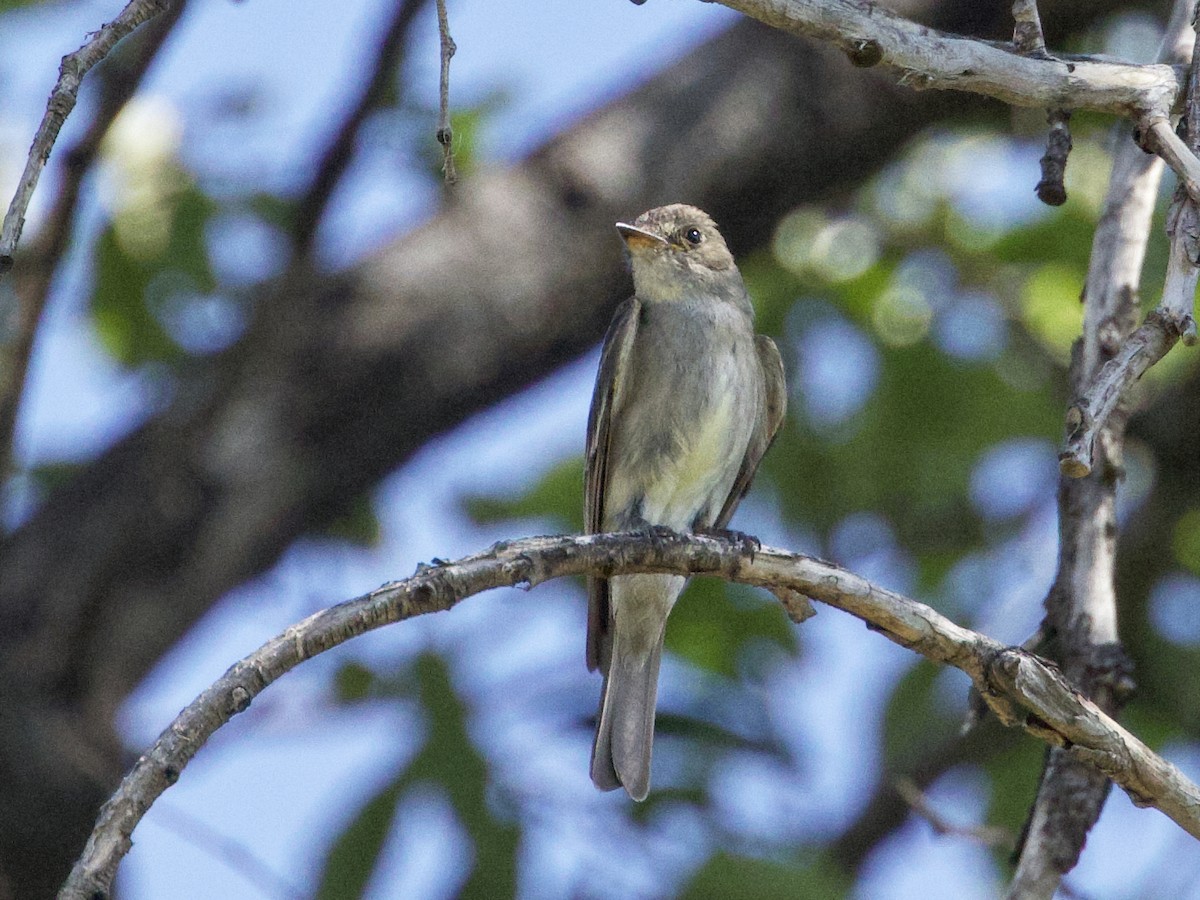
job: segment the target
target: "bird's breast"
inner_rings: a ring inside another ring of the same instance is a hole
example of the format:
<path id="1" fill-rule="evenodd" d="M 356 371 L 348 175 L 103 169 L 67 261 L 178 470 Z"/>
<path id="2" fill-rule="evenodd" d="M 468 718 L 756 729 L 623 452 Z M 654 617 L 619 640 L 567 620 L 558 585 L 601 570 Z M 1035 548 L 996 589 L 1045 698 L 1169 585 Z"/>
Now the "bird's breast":
<path id="1" fill-rule="evenodd" d="M 758 410 L 761 387 L 750 324 L 720 308 L 696 312 L 674 309 L 657 321 L 650 319 L 639 332 L 631 363 L 629 389 L 621 409 L 616 411 L 615 456 L 610 470 L 606 509 L 612 527 L 626 527 L 625 515 L 681 530 L 689 528 L 703 510 L 720 507 L 731 489 L 749 441 Z"/>

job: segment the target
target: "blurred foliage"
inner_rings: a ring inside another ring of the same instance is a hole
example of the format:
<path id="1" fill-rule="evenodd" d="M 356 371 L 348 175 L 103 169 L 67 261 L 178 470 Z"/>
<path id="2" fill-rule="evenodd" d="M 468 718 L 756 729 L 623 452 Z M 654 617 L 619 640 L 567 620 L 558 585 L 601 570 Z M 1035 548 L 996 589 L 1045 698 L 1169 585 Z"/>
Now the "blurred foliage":
<path id="1" fill-rule="evenodd" d="M 480 523 L 492 523 L 516 519 L 549 519 L 567 532 L 579 532 L 583 530 L 582 488 L 584 473 L 582 456 L 565 461 L 555 466 L 529 491 L 517 497 L 493 497 L 475 496 L 464 498 L 464 509 L 473 520 Z"/>
<path id="2" fill-rule="evenodd" d="M 795 865 L 716 853 L 683 889 L 680 896 L 686 900 L 733 900 L 737 898 L 754 898 L 758 900 L 792 900 L 797 897 L 803 897 L 807 900 L 823 900 L 844 897 L 850 885 L 845 875 L 818 862 L 807 866 Z"/>
<path id="3" fill-rule="evenodd" d="M 936 679 L 941 669 L 925 659 L 914 664 L 896 683 L 884 714 L 882 742 L 885 757 L 892 767 L 900 771 L 907 771 L 918 765 L 930 747 L 944 742 L 960 730 L 962 725 L 961 717 L 946 712 L 943 696 L 938 696 Z"/>
<path id="4" fill-rule="evenodd" d="M 448 800 L 473 843 L 474 861 L 456 897 L 465 898 L 511 897 L 515 894 L 518 832 L 514 823 L 500 819 L 488 806 L 489 771 L 486 761 L 475 749 L 466 729 L 467 712 L 452 686 L 445 662 L 433 654 L 418 657 L 411 673 L 428 720 L 428 735 L 422 749 L 372 798 L 336 840 L 326 858 L 317 897 L 326 900 L 357 898 L 363 893 L 394 820 L 397 806 L 414 784 L 434 785 Z M 363 669 L 359 669 L 354 677 L 363 693 Z"/>
<path id="5" fill-rule="evenodd" d="M 216 206 L 198 187 L 180 174 L 180 183 L 144 207 L 129 207 L 101 233 L 96 247 L 95 282 L 91 308 L 96 332 L 104 346 L 116 360 L 130 367 L 149 362 L 180 363 L 187 353 L 170 333 L 165 319 L 171 304 L 179 299 L 212 292 L 216 286 L 205 242 L 205 227 Z"/>
<path id="6" fill-rule="evenodd" d="M 354 545 L 367 548 L 379 546 L 381 536 L 381 526 L 370 494 L 362 494 L 352 499 L 340 515 L 331 521 L 324 531 L 327 536 L 346 541 Z"/>
<path id="7" fill-rule="evenodd" d="M 667 649 L 704 670 L 731 678 L 737 677 L 739 670 L 739 655 L 750 650 L 761 652 L 762 644 L 775 645 L 791 654 L 797 652 L 797 634 L 779 603 L 772 598 L 765 598 L 740 585 L 727 586 L 723 581 L 699 578 L 693 580 L 688 587 L 687 602 L 678 604 L 671 617 L 666 642 Z"/>

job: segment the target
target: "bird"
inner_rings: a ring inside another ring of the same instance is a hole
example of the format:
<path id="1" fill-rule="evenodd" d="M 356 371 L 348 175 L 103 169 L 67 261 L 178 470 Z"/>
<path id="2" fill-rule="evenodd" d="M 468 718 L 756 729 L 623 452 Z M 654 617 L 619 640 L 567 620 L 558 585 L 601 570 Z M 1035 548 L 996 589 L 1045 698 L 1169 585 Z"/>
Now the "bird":
<path id="1" fill-rule="evenodd" d="M 723 532 L 786 416 L 786 383 L 781 355 L 771 338 L 755 333 L 753 305 L 734 259 L 712 218 L 695 206 L 674 204 L 645 211 L 632 224 L 616 223 L 631 260 L 634 295 L 618 306 L 604 340 L 587 426 L 585 468 L 585 531 L 590 534 L 664 527 L 679 532 Z M 687 580 L 677 575 L 638 574 L 588 579 L 589 606 L 586 657 L 589 670 L 601 670 L 603 682 L 591 759 L 591 779 L 600 790 L 624 789 L 633 800 L 644 800 L 648 793 L 659 669 L 667 617 Z"/>

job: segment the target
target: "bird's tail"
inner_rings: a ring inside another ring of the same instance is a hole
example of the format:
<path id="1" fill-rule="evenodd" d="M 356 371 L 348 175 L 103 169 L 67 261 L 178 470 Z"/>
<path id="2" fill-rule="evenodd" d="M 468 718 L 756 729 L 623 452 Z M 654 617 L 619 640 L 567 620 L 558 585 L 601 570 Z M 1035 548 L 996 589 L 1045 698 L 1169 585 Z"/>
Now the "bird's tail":
<path id="1" fill-rule="evenodd" d="M 612 790 L 623 786 L 633 800 L 642 801 L 648 795 L 658 678 L 665 630 L 661 630 L 646 649 L 622 645 L 621 633 L 615 634 L 610 664 L 604 678 L 597 727 L 593 747 L 591 774 L 594 784 L 602 790 Z"/>

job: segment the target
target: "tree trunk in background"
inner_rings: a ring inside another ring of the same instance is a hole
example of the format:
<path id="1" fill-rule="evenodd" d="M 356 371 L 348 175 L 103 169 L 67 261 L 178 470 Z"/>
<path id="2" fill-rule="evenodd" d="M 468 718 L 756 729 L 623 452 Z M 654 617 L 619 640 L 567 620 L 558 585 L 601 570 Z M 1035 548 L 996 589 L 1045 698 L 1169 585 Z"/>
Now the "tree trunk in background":
<path id="1" fill-rule="evenodd" d="M 256 321 L 240 344 L 185 382 L 166 412 L 113 447 L 47 500 L 27 524 L 0 544 L 0 873 L 0 896 L 43 897 L 57 889 L 125 762 L 111 724 L 114 710 L 154 663 L 223 593 L 270 566 L 296 537 L 327 522 L 429 440 L 592 347 L 629 285 L 612 223 L 664 202 L 686 200 L 711 211 L 737 254 L 768 241 L 780 213 L 860 183 L 930 122 L 975 111 L 1004 115 L 1003 107 L 960 95 L 912 92 L 884 73 L 856 70 L 840 54 L 744 21 L 631 93 L 576 124 L 514 169 L 484 172 L 462 183 L 441 215 L 341 276 L 290 271 L 259 304 Z M 1007 4 L 943 3 L 928 16 L 939 27 L 975 35 L 1008 36 Z M 1046 25 L 1079 27 L 1113 5 L 1062 3 L 1044 4 Z"/>

